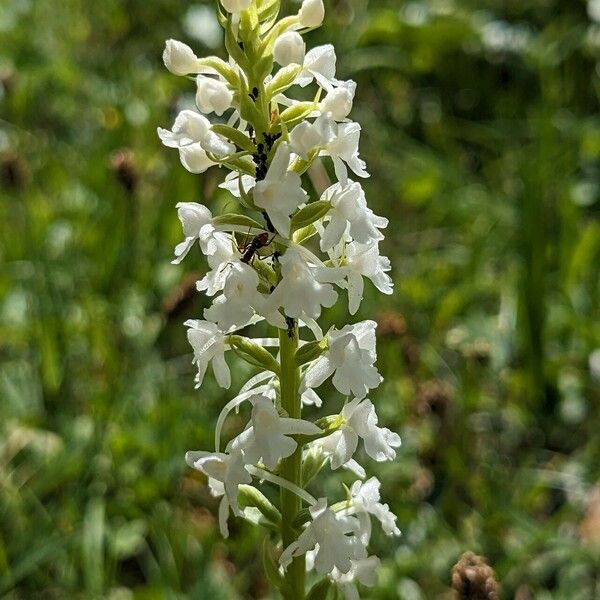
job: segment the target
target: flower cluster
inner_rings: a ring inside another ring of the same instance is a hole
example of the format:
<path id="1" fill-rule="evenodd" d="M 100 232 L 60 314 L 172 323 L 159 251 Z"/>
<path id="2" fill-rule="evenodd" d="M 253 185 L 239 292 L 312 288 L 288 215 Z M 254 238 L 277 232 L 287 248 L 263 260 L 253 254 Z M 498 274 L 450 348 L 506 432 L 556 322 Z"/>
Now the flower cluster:
<path id="1" fill-rule="evenodd" d="M 349 313 L 355 315 L 362 301 L 365 277 L 384 294 L 392 294 L 389 260 L 378 252 L 388 221 L 369 208 L 359 179 L 370 177 L 359 155 L 360 125 L 349 120 L 357 84 L 336 79 L 336 53 L 330 44 L 307 50 L 302 36 L 323 23 L 323 0 L 304 0 L 298 13 L 279 19 L 280 0 L 220 0 L 219 19 L 224 29 L 229 61 L 214 57 L 198 58 L 188 45 L 169 39 L 163 57 L 167 69 L 176 75 L 196 77 L 196 110 L 181 110 L 170 130 L 158 128 L 158 134 L 164 145 L 178 150 L 183 167 L 198 174 L 216 165 L 228 170 L 221 187 L 229 192 L 242 211 L 214 216 L 206 206 L 190 201 L 176 205 L 185 238 L 175 249 L 174 263 L 180 263 L 197 245 L 206 259 L 207 271 L 196 287 L 213 300 L 200 319 L 185 322 L 197 369 L 196 384 L 201 386 L 209 365 L 220 387 L 230 388 L 229 350 L 260 370 L 223 409 L 217 423 L 214 452 L 188 452 L 186 462 L 206 476 L 212 495 L 220 498 L 219 521 L 222 534 L 227 537 L 230 512 L 282 534 L 277 566 L 271 546 L 265 553 L 265 567 L 272 581 L 288 598 L 305 598 L 304 575 L 306 567 L 323 577 L 315 589 L 336 585 L 349 598 L 358 598 L 357 584 L 374 585 L 378 559 L 367 554 L 373 516 L 388 535 L 399 535 L 392 512 L 380 502 L 379 483 L 374 477 L 364 482 L 365 470 L 354 457 L 361 441 L 365 454 L 376 461 L 394 460 L 400 436 L 379 425 L 374 405 L 366 396 L 383 381 L 376 367 L 375 322 L 364 321 L 323 332 L 317 322 L 324 308 L 332 307 L 345 290 Z M 334 505 L 310 495 L 305 488 L 327 463 L 334 470 L 344 466 L 358 477 L 344 500 Z M 304 406 L 323 406 L 318 390 L 328 380 L 347 399 L 340 412 L 312 422 L 301 417 Z M 303 188 L 303 175 L 320 159 L 330 163 L 337 180 L 317 198 Z M 221 432 L 228 414 L 245 404 L 251 407 L 248 425 L 222 449 Z M 241 333 L 261 320 L 277 329 L 277 337 L 252 339 Z M 266 480 L 281 488 L 279 509 L 256 486 Z M 291 89 L 313 85 L 315 92 L 310 101 L 293 99 Z"/>

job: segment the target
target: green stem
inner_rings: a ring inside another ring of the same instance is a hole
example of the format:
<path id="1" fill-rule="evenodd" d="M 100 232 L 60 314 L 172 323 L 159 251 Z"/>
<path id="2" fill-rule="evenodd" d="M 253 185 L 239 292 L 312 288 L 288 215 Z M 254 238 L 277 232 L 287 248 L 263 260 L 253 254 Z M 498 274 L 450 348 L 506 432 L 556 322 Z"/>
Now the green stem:
<path id="1" fill-rule="evenodd" d="M 287 412 L 290 418 L 301 418 L 301 403 L 299 391 L 299 370 L 296 365 L 295 354 L 298 347 L 298 326 L 294 322 L 294 327 L 287 330 L 279 330 L 280 352 L 280 384 L 282 408 Z M 281 488 L 281 532 L 283 549 L 297 539 L 297 532 L 293 526 L 294 519 L 302 507 L 301 499 L 291 492 Z M 305 560 L 303 556 L 294 559 L 284 575 L 293 595 L 289 600 L 303 600 L 305 596 Z M 281 474 L 287 480 L 301 487 L 302 448 L 299 444 L 293 455 L 282 461 Z"/>

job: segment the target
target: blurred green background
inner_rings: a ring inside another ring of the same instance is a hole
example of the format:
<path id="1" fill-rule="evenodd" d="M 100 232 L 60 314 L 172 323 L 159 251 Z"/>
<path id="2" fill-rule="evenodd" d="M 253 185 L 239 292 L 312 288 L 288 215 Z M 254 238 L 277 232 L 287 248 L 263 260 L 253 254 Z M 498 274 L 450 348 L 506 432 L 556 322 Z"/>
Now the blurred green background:
<path id="1" fill-rule="evenodd" d="M 370 288 L 358 318 L 377 318 L 380 324 L 379 367 L 387 381 L 372 397 L 384 423 L 402 434 L 403 446 L 396 463 L 367 468 L 383 480 L 386 499 L 398 515 L 403 536 L 397 543 L 376 536 L 373 547 L 385 559 L 378 587 L 365 593 L 365 598 L 414 600 L 450 597 L 450 569 L 465 549 L 486 555 L 503 583 L 503 598 L 589 600 L 600 597 L 600 334 L 599 307 L 600 0 L 329 0 L 325 28 L 310 35 L 309 45 L 333 41 L 339 53 L 339 76 L 359 82 L 354 118 L 363 124 L 362 153 L 373 175 L 365 184 L 373 209 L 392 220 L 383 249 L 394 261 L 395 296 L 383 299 Z M 225 173 L 215 169 L 203 176 L 190 176 L 156 138 L 156 126 L 169 126 L 178 108 L 193 100 L 193 85 L 166 72 L 160 58 L 166 37 L 189 42 L 199 55 L 224 52 L 212 4 L 185 0 L 0 0 L 0 598 L 228 599 L 265 597 L 269 593 L 256 559 L 262 533 L 238 521 L 231 524 L 232 540 L 225 544 L 217 534 L 214 499 L 182 460 L 186 449 L 210 448 L 215 418 L 227 397 L 209 377 L 201 392 L 193 389 L 193 368 L 182 321 L 200 316 L 205 302 L 192 287 L 204 267 L 195 253 L 180 267 L 170 265 L 172 247 L 182 238 L 174 204 L 179 201 L 201 201 L 218 208 L 230 202 L 217 187 Z M 341 494 L 339 476 L 319 478 L 314 492 Z M 247 367 L 234 362 L 235 386 L 251 374 Z M 247 415 L 229 421 L 227 436 L 240 430 Z M 337 411 L 340 400 L 331 392 L 328 407 Z M 325 319 L 343 322 L 342 309 Z"/>

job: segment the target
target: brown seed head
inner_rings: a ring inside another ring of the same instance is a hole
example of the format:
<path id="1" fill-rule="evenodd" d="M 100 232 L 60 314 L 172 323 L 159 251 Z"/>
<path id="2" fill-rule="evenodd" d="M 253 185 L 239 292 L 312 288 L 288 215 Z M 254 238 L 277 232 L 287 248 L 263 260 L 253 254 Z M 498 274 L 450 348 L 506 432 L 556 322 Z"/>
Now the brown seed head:
<path id="1" fill-rule="evenodd" d="M 498 600 L 500 588 L 495 576 L 494 570 L 488 565 L 485 558 L 468 551 L 463 554 L 452 570 L 452 586 L 455 591 L 455 596 L 457 600 Z"/>

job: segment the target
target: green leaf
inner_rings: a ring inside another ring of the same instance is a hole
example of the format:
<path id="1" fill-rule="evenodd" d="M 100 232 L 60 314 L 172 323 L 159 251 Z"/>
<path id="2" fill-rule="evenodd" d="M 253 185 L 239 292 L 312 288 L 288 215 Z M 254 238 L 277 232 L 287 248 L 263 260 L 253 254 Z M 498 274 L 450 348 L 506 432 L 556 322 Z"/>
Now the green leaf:
<path id="1" fill-rule="evenodd" d="M 249 216 L 235 213 L 225 213 L 227 214 L 220 215 L 213 218 L 213 224 L 218 225 L 229 226 L 227 225 L 246 227 L 264 231 L 264 226 Z"/>
<path id="2" fill-rule="evenodd" d="M 293 232 L 313 224 L 314 223 L 325 216 L 331 208 L 331 203 L 328 201 L 320 200 L 309 204 L 300 210 L 292 217 L 291 224 L 291 230 Z"/>
<path id="3" fill-rule="evenodd" d="M 244 506 L 251 506 L 257 508 L 264 517 L 276 525 L 281 524 L 281 515 L 278 509 L 257 489 L 252 486 L 243 484 L 239 486 L 239 493 L 240 503 Z"/>
<path id="4" fill-rule="evenodd" d="M 272 372 L 278 374 L 279 372 L 279 365 L 271 353 L 259 345 L 247 338 L 240 336 L 229 336 L 229 342 L 233 350 L 248 363 Z"/>
<path id="5" fill-rule="evenodd" d="M 240 148 L 254 154 L 256 150 L 254 143 L 242 132 L 232 127 L 222 124 L 215 124 L 211 126 L 212 131 L 228 139 L 234 143 Z"/>
<path id="6" fill-rule="evenodd" d="M 104 548 L 105 526 L 105 502 L 103 497 L 94 497 L 89 500 L 87 505 L 83 521 L 82 544 L 82 552 L 84 576 L 87 593 L 91 596 L 95 597 L 103 593 L 104 581 Z"/>
<path id="7" fill-rule="evenodd" d="M 318 358 L 328 347 L 328 342 L 326 336 L 322 340 L 310 342 L 299 348 L 296 353 L 296 365 L 299 367 Z"/>
<path id="8" fill-rule="evenodd" d="M 328 578 L 324 578 L 313 585 L 307 595 L 305 600 L 326 600 L 328 594 L 331 587 L 331 582 Z"/>
<path id="9" fill-rule="evenodd" d="M 296 124 L 305 119 L 309 114 L 315 110 L 316 106 L 315 102 L 301 102 L 284 110 L 280 115 L 280 120 L 286 124 L 291 129 Z"/>
<path id="10" fill-rule="evenodd" d="M 293 241 L 298 244 L 301 244 L 313 236 L 317 233 L 316 229 L 313 224 L 302 228 L 297 231 L 293 233 Z"/>
<path id="11" fill-rule="evenodd" d="M 288 584 L 282 576 L 273 558 L 268 537 L 265 537 L 262 549 L 262 557 L 263 567 L 268 580 L 274 588 L 279 589 L 282 594 L 285 598 L 292 598 L 293 596 L 292 591 Z"/>
<path id="12" fill-rule="evenodd" d="M 295 64 L 291 64 L 279 70 L 268 85 L 266 89 L 268 98 L 271 99 L 278 94 L 283 92 L 293 85 L 294 81 L 303 67 Z"/>

